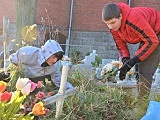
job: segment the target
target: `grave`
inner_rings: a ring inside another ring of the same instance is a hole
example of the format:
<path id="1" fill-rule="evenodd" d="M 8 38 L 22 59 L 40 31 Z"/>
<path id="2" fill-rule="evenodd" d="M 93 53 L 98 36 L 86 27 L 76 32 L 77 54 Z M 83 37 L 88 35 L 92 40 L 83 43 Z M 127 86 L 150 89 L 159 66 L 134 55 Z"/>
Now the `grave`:
<path id="1" fill-rule="evenodd" d="M 93 65 L 91 63 L 95 61 L 95 56 L 97 56 L 96 51 L 97 50 L 93 50 L 92 54 L 91 52 L 90 55 L 84 57 L 86 58 L 82 61 L 84 61 L 84 64 L 89 65 Z"/>
<path id="2" fill-rule="evenodd" d="M 102 59 L 102 67 L 108 63 L 112 62 L 112 61 L 116 59 Z"/>
<path id="3" fill-rule="evenodd" d="M 107 82 L 103 83 L 102 81 L 98 81 L 95 85 L 97 86 L 101 86 L 114 87 L 127 89 L 131 89 L 134 94 L 137 95 L 138 91 L 137 90 L 137 84 L 136 80 L 126 80 L 122 81 L 118 80 L 117 83 L 109 82 Z"/>
<path id="4" fill-rule="evenodd" d="M 118 80 L 117 83 L 107 82 L 104 83 L 100 81 L 96 82 L 96 84 L 94 85 L 99 86 L 103 86 L 114 87 L 127 88 L 132 89 L 133 93 L 136 95 L 138 94 L 137 83 L 138 82 L 134 79 L 130 80 L 126 79 L 123 81 Z M 150 99 L 154 98 L 156 96 L 154 95 L 160 94 L 160 71 L 158 68 L 157 71 L 156 71 L 154 76 L 154 80 L 151 87 L 150 95 Z"/>

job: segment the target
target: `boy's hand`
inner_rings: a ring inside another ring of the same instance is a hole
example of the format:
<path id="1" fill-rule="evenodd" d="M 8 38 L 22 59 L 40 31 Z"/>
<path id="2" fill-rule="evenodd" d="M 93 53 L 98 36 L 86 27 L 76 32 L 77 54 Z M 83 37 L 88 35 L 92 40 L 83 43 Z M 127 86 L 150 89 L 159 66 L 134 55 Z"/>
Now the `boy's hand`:
<path id="1" fill-rule="evenodd" d="M 124 80 L 126 76 L 126 74 L 132 67 L 126 63 L 120 68 L 120 70 L 119 79 L 122 80 Z"/>
<path id="2" fill-rule="evenodd" d="M 125 62 L 124 64 L 120 69 L 119 79 L 121 80 L 125 79 L 126 75 L 126 74 L 135 64 L 140 62 L 140 59 L 139 58 L 135 56 L 134 58 L 133 56 L 133 58 L 126 61 Z"/>

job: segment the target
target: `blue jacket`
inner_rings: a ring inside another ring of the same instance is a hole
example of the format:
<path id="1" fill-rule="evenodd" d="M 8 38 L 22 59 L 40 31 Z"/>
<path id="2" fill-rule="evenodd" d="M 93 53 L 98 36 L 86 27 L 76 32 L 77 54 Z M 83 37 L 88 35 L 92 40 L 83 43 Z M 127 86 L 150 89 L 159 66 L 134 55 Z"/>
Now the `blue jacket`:
<path id="1" fill-rule="evenodd" d="M 27 46 L 23 47 L 16 51 L 16 53 L 11 54 L 9 58 L 10 62 L 16 65 L 21 64 L 23 69 L 24 69 L 25 77 L 32 78 L 34 78 L 43 76 L 47 75 L 51 75 L 51 79 L 57 87 L 60 87 L 61 75 L 56 62 L 54 65 L 44 67 L 40 66 L 51 56 L 55 53 L 61 51 L 63 51 L 59 44 L 54 40 L 48 40 L 45 44 L 45 45 L 40 48 L 35 47 L 31 46 Z M 72 86 L 68 81 L 66 84 L 66 88 L 72 88 Z"/>

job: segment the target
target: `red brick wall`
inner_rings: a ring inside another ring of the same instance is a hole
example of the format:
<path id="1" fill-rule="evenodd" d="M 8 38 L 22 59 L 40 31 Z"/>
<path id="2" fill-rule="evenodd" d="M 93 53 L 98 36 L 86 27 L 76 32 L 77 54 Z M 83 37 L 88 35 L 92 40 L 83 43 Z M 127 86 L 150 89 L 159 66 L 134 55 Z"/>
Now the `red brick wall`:
<path id="1" fill-rule="evenodd" d="M 94 0 L 82 0 L 84 1 L 80 0 L 75 0 L 74 6 L 73 19 L 73 30 L 84 31 L 102 31 L 106 30 L 106 25 L 102 22 L 102 18 L 101 16 L 102 10 L 105 4 L 108 2 L 114 1 L 115 2 L 120 0 L 100 0 L 102 1 Z M 126 0 L 121 0 L 121 1 L 126 3 L 128 1 Z"/>
<path id="2" fill-rule="evenodd" d="M 44 0 L 38 0 L 37 5 L 38 6 L 37 9 L 36 23 L 42 24 L 46 23 L 44 24 L 49 24 L 49 23 L 53 25 L 54 28 L 59 28 L 60 32 L 65 33 L 63 34 L 67 34 L 66 31 L 68 31 L 69 20 L 70 8 L 70 0 L 45 0 L 45 3 Z M 42 16 L 44 21 L 45 19 L 45 22 L 42 22 Z M 52 24 L 51 22 L 52 20 Z"/>
<path id="3" fill-rule="evenodd" d="M 15 22 L 16 18 L 16 13 L 15 4 L 15 0 L 0 0 L 0 28 L 4 28 L 2 27 L 3 21 L 3 17 L 5 16 L 9 18 L 11 23 Z"/>
<path id="4" fill-rule="evenodd" d="M 100 0 L 102 1 L 96 0 L 74 0 L 74 8 L 73 13 L 72 30 L 75 31 L 107 31 L 108 29 L 104 23 L 102 21 L 101 16 L 101 12 L 104 5 L 109 2 L 122 2 L 126 3 L 129 1 L 127 0 Z M 41 17 L 47 17 L 47 15 L 45 11 L 45 7 L 47 9 L 50 14 L 50 19 L 53 20 L 53 25 L 55 25 L 61 29 L 59 30 L 63 33 L 68 31 L 69 21 L 70 3 L 71 0 L 53 0 L 45 0 L 45 4 L 43 1 L 44 0 L 38 0 L 38 5 L 39 7 L 37 9 L 37 23 L 40 23 Z M 160 11 L 160 1 L 158 0 L 131 0 L 131 7 L 140 6 L 146 6 L 155 8 Z"/>
<path id="5" fill-rule="evenodd" d="M 131 0 L 131 7 L 140 6 L 151 7 L 157 9 L 159 12 L 160 10 L 160 0 L 138 0 L 134 1 L 136 0 Z"/>
<path id="6" fill-rule="evenodd" d="M 94 0 L 74 0 L 73 16 L 72 29 L 74 31 L 102 31 L 107 28 L 106 27 L 102 21 L 101 18 L 101 13 L 103 6 L 107 3 L 106 0 L 100 0 L 102 1 Z M 45 2 L 44 4 L 44 0 L 38 0 L 38 4 L 37 13 L 38 13 L 36 19 L 37 23 L 42 23 L 41 21 L 41 17 L 48 18 L 48 13 L 51 13 L 49 14 L 50 18 L 49 19 L 53 21 L 53 25 L 55 25 L 59 28 L 62 33 L 68 31 L 69 24 L 70 6 L 70 1 L 72 0 L 54 0 L 54 2 L 50 0 L 45 0 Z M 109 1 L 113 1 L 115 2 L 120 0 L 118 0 L 107 0 Z M 127 0 L 121 0 L 123 2 L 127 3 Z M 44 10 L 47 9 L 47 12 Z"/>
<path id="7" fill-rule="evenodd" d="M 119 1 L 127 3 L 128 0 L 74 0 L 73 20 L 72 25 L 72 30 L 77 31 L 106 31 L 107 29 L 106 25 L 102 22 L 101 17 L 101 12 L 104 5 L 108 2 L 117 2 Z M 48 23 L 46 18 L 49 18 L 49 20 L 52 20 L 52 25 L 59 28 L 59 30 L 63 33 L 67 34 L 69 23 L 70 5 L 70 1 L 72 0 L 38 0 L 37 5 L 37 10 L 36 23 L 42 24 L 42 20 L 41 17 L 45 18 L 45 23 Z M 2 28 L 2 21 L 3 16 L 5 16 L 9 17 L 10 21 L 11 22 L 15 22 L 16 18 L 15 15 L 16 11 L 15 10 L 15 0 L 0 0 L 0 28 Z M 158 0 L 131 0 L 131 7 L 140 6 L 145 6 L 152 7 L 160 11 L 160 1 Z"/>

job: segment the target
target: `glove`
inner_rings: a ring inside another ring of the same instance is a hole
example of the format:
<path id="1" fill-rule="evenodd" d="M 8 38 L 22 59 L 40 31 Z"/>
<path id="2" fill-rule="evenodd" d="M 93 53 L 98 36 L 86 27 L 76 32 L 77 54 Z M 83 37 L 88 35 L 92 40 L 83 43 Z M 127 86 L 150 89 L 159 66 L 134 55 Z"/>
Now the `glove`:
<path id="1" fill-rule="evenodd" d="M 125 62 L 129 60 L 131 58 L 125 57 L 122 58 L 122 63 L 125 64 Z"/>
<path id="2" fill-rule="evenodd" d="M 120 69 L 119 79 L 121 80 L 125 79 L 126 75 L 126 74 L 135 64 L 140 62 L 141 60 L 137 57 L 136 56 L 134 57 L 133 58 L 126 61 Z"/>

